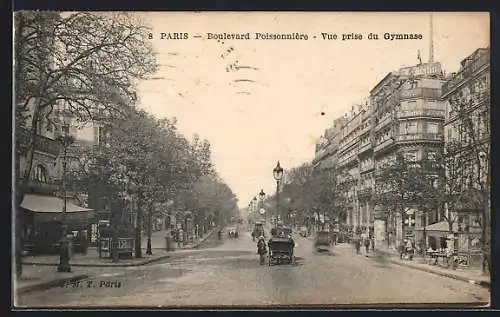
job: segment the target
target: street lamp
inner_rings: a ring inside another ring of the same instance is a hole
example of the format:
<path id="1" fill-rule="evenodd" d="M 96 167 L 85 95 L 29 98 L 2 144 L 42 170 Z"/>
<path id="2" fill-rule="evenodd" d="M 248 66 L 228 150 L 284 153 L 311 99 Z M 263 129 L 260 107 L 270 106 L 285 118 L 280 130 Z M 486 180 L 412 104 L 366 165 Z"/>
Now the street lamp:
<path id="1" fill-rule="evenodd" d="M 277 221 L 279 213 L 279 188 L 280 182 L 282 178 L 283 174 L 283 169 L 280 165 L 279 161 L 278 160 L 277 165 L 273 170 L 273 176 L 277 183 L 276 192 L 276 228 L 278 223 Z"/>
<path id="2" fill-rule="evenodd" d="M 67 206 L 67 195 L 66 176 L 67 154 L 67 148 L 74 142 L 74 138 L 67 133 L 68 129 L 65 129 L 66 133 L 58 137 L 57 140 L 63 147 L 63 159 L 62 166 L 63 170 L 62 181 L 63 199 L 62 218 L 62 222 L 61 231 L 62 233 L 60 249 L 60 262 L 57 268 L 57 272 L 71 272 L 71 267 L 69 262 L 70 258 L 69 242 L 67 236 L 66 220 Z M 68 126 L 64 126 L 68 128 Z"/>
<path id="3" fill-rule="evenodd" d="M 262 188 L 259 194 L 260 204 L 260 206 L 261 210 L 264 206 L 264 199 L 266 194 L 265 193 Z"/>

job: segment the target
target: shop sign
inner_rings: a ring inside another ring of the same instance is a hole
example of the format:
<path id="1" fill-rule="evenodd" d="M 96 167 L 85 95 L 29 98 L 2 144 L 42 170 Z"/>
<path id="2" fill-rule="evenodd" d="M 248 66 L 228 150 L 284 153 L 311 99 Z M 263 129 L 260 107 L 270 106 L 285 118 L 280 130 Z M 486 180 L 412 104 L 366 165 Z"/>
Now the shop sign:
<path id="1" fill-rule="evenodd" d="M 437 62 L 435 63 L 427 63 L 411 67 L 401 68 L 398 73 L 402 76 L 408 76 L 412 75 L 414 76 L 431 75 L 440 74 L 442 70 L 441 69 L 441 64 Z"/>

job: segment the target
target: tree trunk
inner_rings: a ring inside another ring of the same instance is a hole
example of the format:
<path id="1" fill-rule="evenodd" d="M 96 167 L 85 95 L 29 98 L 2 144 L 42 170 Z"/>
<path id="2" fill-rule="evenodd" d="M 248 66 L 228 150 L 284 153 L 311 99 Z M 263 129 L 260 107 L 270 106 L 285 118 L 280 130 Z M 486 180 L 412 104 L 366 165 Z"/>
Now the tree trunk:
<path id="1" fill-rule="evenodd" d="M 148 225 L 147 232 L 148 236 L 147 241 L 147 245 L 146 254 L 148 255 L 152 255 L 152 212 L 152 208 L 151 203 L 149 200 L 147 205 L 148 209 L 148 211 L 147 209 L 148 215 Z"/>
<path id="2" fill-rule="evenodd" d="M 491 252 L 490 243 L 491 235 L 489 230 L 491 230 L 489 218 L 490 209 L 489 208 L 489 191 L 483 191 L 484 195 L 483 204 L 484 206 L 482 212 L 482 233 L 481 237 L 482 243 L 482 253 L 481 251 L 482 256 L 481 263 L 482 263 L 481 267 L 482 275 L 487 275 L 487 273 L 491 273 Z"/>
<path id="3" fill-rule="evenodd" d="M 424 212 L 423 219 L 423 245 L 424 247 L 423 254 L 425 258 L 427 247 L 427 232 L 426 228 L 427 224 L 427 212 Z"/>
<path id="4" fill-rule="evenodd" d="M 137 203 L 137 207 L 136 218 L 137 216 L 135 235 L 135 257 L 138 258 L 142 258 L 142 231 L 141 233 L 142 225 L 142 214 L 143 216 L 142 209 L 142 194 L 140 191 L 138 194 Z"/>

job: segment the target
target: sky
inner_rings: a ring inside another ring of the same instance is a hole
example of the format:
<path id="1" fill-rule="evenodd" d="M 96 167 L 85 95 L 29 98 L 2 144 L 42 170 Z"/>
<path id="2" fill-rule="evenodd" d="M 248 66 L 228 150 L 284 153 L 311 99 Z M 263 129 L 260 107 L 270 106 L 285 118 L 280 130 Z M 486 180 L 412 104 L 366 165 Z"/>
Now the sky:
<path id="1" fill-rule="evenodd" d="M 279 159 L 282 168 L 289 169 L 313 159 L 316 142 L 323 132 L 332 125 L 334 119 L 341 116 L 353 106 L 366 100 L 370 91 L 388 72 L 417 64 L 418 50 L 424 63 L 429 59 L 430 13 L 324 13 L 208 12 L 202 13 L 154 12 L 140 14 L 152 28 L 152 43 L 160 65 L 158 72 L 152 79 L 139 83 L 140 106 L 158 117 L 177 117 L 180 132 L 190 139 L 196 133 L 211 142 L 213 161 L 219 174 L 238 197 L 240 208 L 246 207 L 252 198 L 262 190 L 273 195 L 276 185 L 271 172 Z M 460 61 L 476 49 L 489 46 L 489 15 L 485 13 L 462 13 L 433 13 L 434 60 L 439 62 L 447 73 L 458 71 Z M 267 33 L 298 33 L 308 35 L 308 40 L 254 40 L 254 32 Z M 207 33 L 225 33 L 250 33 L 251 40 L 216 40 L 207 38 Z M 403 33 L 422 34 L 422 40 L 384 40 L 383 33 Z M 188 39 L 160 39 L 161 33 L 188 32 Z M 342 40 L 342 34 L 362 34 L 362 40 Z M 322 33 L 337 33 L 337 40 L 322 40 Z M 368 33 L 379 34 L 379 40 L 368 40 Z M 234 70 L 237 65 L 245 67 Z"/>

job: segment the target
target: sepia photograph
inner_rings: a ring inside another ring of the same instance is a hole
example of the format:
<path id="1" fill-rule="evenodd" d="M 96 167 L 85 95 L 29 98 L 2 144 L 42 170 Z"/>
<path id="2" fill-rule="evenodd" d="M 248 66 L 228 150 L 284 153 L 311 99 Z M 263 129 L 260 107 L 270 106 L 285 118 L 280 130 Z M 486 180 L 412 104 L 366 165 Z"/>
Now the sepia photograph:
<path id="1" fill-rule="evenodd" d="M 490 97 L 490 14 L 484 12 L 99 12 L 18 11 L 13 13 L 12 200 L 12 305 L 15 309 L 136 308 L 166 309 L 215 307 L 226 308 L 354 307 L 425 308 L 489 307 L 491 300 Z"/>

